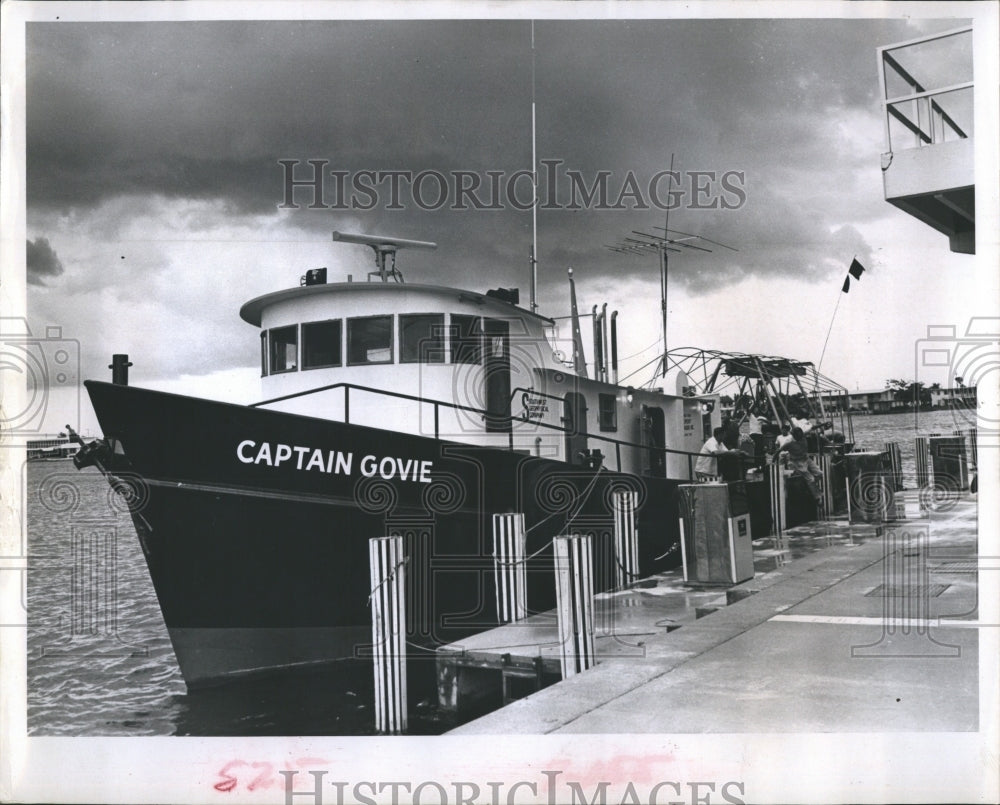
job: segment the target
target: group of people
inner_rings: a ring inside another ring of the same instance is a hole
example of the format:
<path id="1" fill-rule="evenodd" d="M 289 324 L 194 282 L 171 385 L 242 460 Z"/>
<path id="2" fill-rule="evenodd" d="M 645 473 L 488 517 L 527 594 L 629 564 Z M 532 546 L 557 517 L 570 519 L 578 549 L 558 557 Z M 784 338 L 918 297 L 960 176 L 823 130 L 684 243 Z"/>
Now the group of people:
<path id="1" fill-rule="evenodd" d="M 818 484 L 824 474 L 809 455 L 804 428 L 795 420 L 783 422 L 779 433 L 775 438 L 772 459 L 776 461 L 781 454 L 785 454 L 787 468 L 795 475 L 803 478 L 818 507 L 822 507 L 824 500 Z M 730 446 L 733 442 L 732 428 L 718 427 L 713 430 L 713 435 L 703 444 L 695 466 L 696 477 L 700 482 L 718 479 L 718 455 L 729 453 L 749 455 L 748 450 Z M 765 429 L 769 424 L 766 418 L 751 411 L 749 419 L 749 435 L 754 447 L 763 442 Z M 736 429 L 736 439 L 740 438 Z"/>

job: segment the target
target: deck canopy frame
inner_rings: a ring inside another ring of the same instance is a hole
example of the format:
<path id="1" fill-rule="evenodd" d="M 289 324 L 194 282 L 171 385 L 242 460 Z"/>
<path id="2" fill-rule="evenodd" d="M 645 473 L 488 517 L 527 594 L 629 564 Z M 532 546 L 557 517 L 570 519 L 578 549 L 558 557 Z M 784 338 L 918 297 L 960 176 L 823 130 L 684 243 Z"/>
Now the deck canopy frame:
<path id="1" fill-rule="evenodd" d="M 789 421 L 792 416 L 830 423 L 850 441 L 854 439 L 849 407 L 848 389 L 817 371 L 813 363 L 778 356 L 710 350 L 693 347 L 679 347 L 667 352 L 668 368 L 682 371 L 687 378 L 687 393 L 691 395 L 729 395 L 734 401 L 732 418 L 738 425 L 746 420 L 754 409 L 767 411 L 776 422 Z"/>

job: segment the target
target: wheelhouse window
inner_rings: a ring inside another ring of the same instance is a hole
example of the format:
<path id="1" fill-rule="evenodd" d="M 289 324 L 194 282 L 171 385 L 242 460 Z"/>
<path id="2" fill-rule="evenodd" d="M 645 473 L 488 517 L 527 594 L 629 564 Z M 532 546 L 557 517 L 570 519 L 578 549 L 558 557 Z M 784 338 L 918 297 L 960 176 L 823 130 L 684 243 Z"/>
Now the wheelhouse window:
<path id="1" fill-rule="evenodd" d="M 304 323 L 302 327 L 302 364 L 303 370 L 319 368 L 340 366 L 342 362 L 341 354 L 342 336 L 342 319 Z"/>
<path id="2" fill-rule="evenodd" d="M 392 316 L 371 317 L 349 319 L 347 323 L 348 337 L 348 363 L 354 365 L 392 363 Z"/>
<path id="3" fill-rule="evenodd" d="M 285 372 L 296 371 L 298 367 L 298 329 L 296 325 L 286 327 L 276 328 L 269 331 L 270 353 L 270 373 L 273 374 Z"/>
<path id="4" fill-rule="evenodd" d="M 262 377 L 267 375 L 267 355 L 268 351 L 267 344 L 267 331 L 265 330 L 260 333 L 260 342 L 261 374 Z"/>
<path id="5" fill-rule="evenodd" d="M 419 315 L 400 315 L 400 361 L 404 363 L 412 362 L 431 363 L 443 363 L 445 359 L 444 334 L 444 317 L 440 314 L 421 314 Z"/>
<path id="6" fill-rule="evenodd" d="M 480 318 L 476 316 L 460 315 L 452 314 L 450 332 L 451 340 L 451 362 L 457 364 L 478 364 L 482 362 L 481 336 Z"/>
<path id="7" fill-rule="evenodd" d="M 599 426 L 601 431 L 608 432 L 613 432 L 617 431 L 617 417 L 616 396 L 613 394 L 599 394 Z"/>

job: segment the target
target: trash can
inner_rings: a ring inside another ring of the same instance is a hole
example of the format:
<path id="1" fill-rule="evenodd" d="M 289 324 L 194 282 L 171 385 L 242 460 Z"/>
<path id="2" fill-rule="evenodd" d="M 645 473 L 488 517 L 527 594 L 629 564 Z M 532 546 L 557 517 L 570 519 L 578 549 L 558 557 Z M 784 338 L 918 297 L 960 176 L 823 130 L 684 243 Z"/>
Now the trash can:
<path id="1" fill-rule="evenodd" d="M 844 458 L 846 465 L 849 519 L 850 523 L 882 523 L 896 520 L 894 496 L 894 485 L 886 453 L 873 452 L 857 452 L 845 454 Z"/>
<path id="2" fill-rule="evenodd" d="M 754 577 L 751 525 L 747 492 L 742 482 L 727 483 L 687 484 L 678 487 L 682 561 L 685 581 L 709 584 L 735 584 Z"/>
<path id="3" fill-rule="evenodd" d="M 969 486 L 969 477 L 964 436 L 940 436 L 930 438 L 929 445 L 934 483 L 935 487 L 947 490 L 967 490 Z"/>

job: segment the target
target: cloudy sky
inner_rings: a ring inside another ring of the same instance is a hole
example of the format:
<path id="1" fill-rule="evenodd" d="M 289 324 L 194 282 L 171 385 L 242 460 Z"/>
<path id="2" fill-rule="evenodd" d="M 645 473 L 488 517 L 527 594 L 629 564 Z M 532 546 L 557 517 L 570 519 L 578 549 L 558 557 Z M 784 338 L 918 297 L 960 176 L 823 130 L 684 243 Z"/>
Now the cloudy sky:
<path id="1" fill-rule="evenodd" d="M 395 210 L 384 182 L 376 195 L 347 195 L 372 209 L 310 209 L 311 190 L 295 191 L 296 208 L 286 207 L 283 160 L 299 160 L 297 179 L 311 174 L 307 160 L 326 160 L 326 171 L 402 171 L 467 172 L 483 181 L 477 197 L 490 206 L 489 171 L 506 179 L 531 166 L 532 49 L 529 20 L 29 22 L 26 41 L 28 317 L 34 331 L 56 323 L 80 343 L 82 376 L 106 378 L 112 352 L 130 353 L 133 382 L 247 401 L 256 398 L 258 338 L 237 312 L 245 299 L 295 284 L 307 268 L 328 266 L 332 281 L 371 270 L 366 248 L 331 244 L 332 229 L 437 241 L 438 251 L 401 254 L 406 279 L 476 289 L 519 285 L 526 305 L 531 213 L 500 199 L 502 209 L 456 209 L 453 186 L 440 209 L 422 209 L 405 183 Z M 674 159 L 681 205 L 670 213 L 670 227 L 734 246 L 671 256 L 669 344 L 774 354 L 818 362 L 835 306 L 839 305 L 822 371 L 850 388 L 881 388 L 888 377 L 914 377 L 914 345 L 931 323 L 964 326 L 970 314 L 995 314 L 996 298 L 983 292 L 978 257 L 952 254 L 942 236 L 884 202 L 880 162 L 884 147 L 875 48 L 957 26 L 963 19 L 721 20 L 541 20 L 534 23 L 538 159 L 559 160 L 555 203 L 538 211 L 539 311 L 553 317 L 568 314 L 567 266 L 574 267 L 582 309 L 606 302 L 619 311 L 625 372 L 639 368 L 659 350 L 659 279 L 656 258 L 622 255 L 604 246 L 665 223 L 648 183 Z M 610 207 L 629 186 L 617 209 L 569 209 L 569 170 L 590 184 L 606 170 Z M 869 269 L 848 295 L 839 293 L 848 266 L 855 256 Z M 434 179 L 422 184 L 423 207 L 433 206 L 441 194 Z M 692 171 L 713 172 L 700 195 L 692 189 Z M 337 204 L 334 181 L 326 179 L 323 204 Z M 518 183 L 518 200 L 530 197 L 528 183 Z"/>

